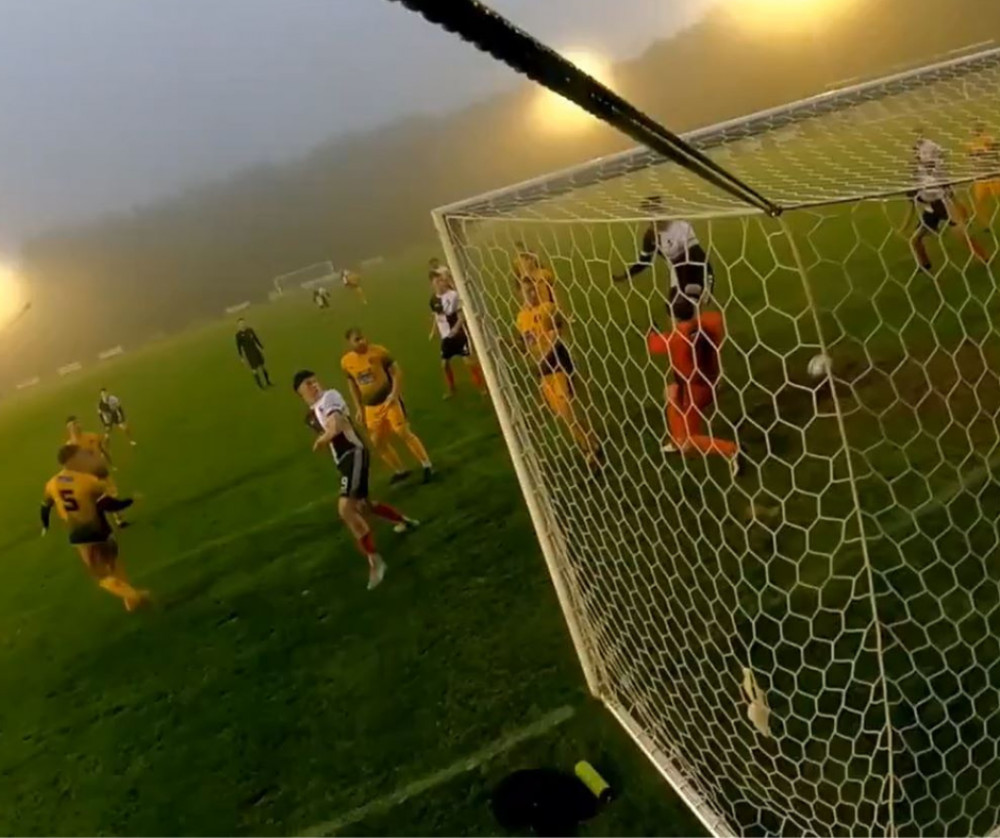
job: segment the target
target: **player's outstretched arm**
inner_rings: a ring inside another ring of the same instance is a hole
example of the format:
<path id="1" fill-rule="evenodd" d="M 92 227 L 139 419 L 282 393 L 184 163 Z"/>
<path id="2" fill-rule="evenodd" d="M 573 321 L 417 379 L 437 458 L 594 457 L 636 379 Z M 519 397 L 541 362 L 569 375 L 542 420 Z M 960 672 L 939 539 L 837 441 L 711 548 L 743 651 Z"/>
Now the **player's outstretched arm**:
<path id="1" fill-rule="evenodd" d="M 329 446 L 335 437 L 345 432 L 347 425 L 346 419 L 337 411 L 322 419 L 324 431 L 314 440 L 313 447 L 314 451 L 320 450 Z"/>
<path id="2" fill-rule="evenodd" d="M 104 494 L 97 501 L 97 507 L 101 512 L 110 513 L 114 513 L 122 511 L 132 506 L 135 501 L 133 498 L 124 498 L 114 497 L 110 495 Z"/>
<path id="3" fill-rule="evenodd" d="M 432 313 L 431 320 L 431 329 L 428 338 L 429 341 L 433 340 L 438 333 L 436 320 L 436 316 Z"/>
<path id="4" fill-rule="evenodd" d="M 394 360 L 387 360 L 386 365 L 386 372 L 390 376 L 392 383 L 392 388 L 388 397 L 387 401 L 391 403 L 397 402 L 400 396 L 403 374 L 400 365 Z"/>
<path id="5" fill-rule="evenodd" d="M 49 527 L 52 509 L 54 505 L 54 501 L 47 491 L 43 498 L 40 509 L 41 529 L 41 535 L 46 536 Z"/>
<path id="6" fill-rule="evenodd" d="M 359 426 L 364 424 L 364 417 L 362 405 L 362 400 L 360 390 L 353 376 L 348 375 L 347 379 L 356 421 L 358 422 Z"/>
<path id="7" fill-rule="evenodd" d="M 628 266 L 625 273 L 617 274 L 612 277 L 613 281 L 617 283 L 633 278 L 644 271 L 652 265 L 656 255 L 657 249 L 656 233 L 652 224 L 644 233 L 640 251 L 635 262 Z"/>

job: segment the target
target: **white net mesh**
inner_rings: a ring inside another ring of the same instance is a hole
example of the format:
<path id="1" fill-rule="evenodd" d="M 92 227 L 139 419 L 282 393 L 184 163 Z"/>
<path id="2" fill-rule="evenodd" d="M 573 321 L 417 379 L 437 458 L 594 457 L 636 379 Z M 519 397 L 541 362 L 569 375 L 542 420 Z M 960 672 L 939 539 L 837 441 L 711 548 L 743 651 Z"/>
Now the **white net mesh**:
<path id="1" fill-rule="evenodd" d="M 278 276 L 274 278 L 274 286 L 280 294 L 299 287 L 310 290 L 325 284 L 331 284 L 337 277 L 337 273 L 331 261 L 324 262 L 316 263 L 304 267 Z"/>
<path id="2" fill-rule="evenodd" d="M 994 251 L 996 157 L 972 150 L 974 126 L 1000 139 L 1000 54 L 993 52 L 816 100 L 694 135 L 732 170 L 780 204 L 798 206 L 778 221 L 759 215 L 644 150 L 441 210 L 436 216 L 535 520 L 592 685 L 714 830 L 751 834 L 984 834 L 1000 823 L 1000 490 L 993 475 L 1000 458 L 1000 296 L 988 256 Z M 646 346 L 649 326 L 670 327 L 665 299 L 673 272 L 663 258 L 626 281 L 612 281 L 633 260 L 648 219 L 643 198 L 661 195 L 664 215 L 689 218 L 715 272 L 713 302 L 725 321 L 721 378 L 700 406 L 703 444 L 671 431 L 664 412 L 667 365 Z M 929 178 L 955 184 L 942 198 L 949 218 L 933 220 L 932 196 L 918 208 L 928 221 L 921 227 L 906 191 Z M 553 286 L 556 300 L 530 325 L 520 273 L 543 298 Z M 918 129 L 941 149 L 931 164 L 914 156 Z M 559 323 L 575 372 L 550 359 Z M 726 443 L 737 443 L 748 468 L 733 478 Z M 809 367 L 816 355 L 830 358 L 831 377 Z M 601 468 L 592 462 L 597 440 L 607 460 Z M 665 454 L 666 441 L 684 450 Z"/>

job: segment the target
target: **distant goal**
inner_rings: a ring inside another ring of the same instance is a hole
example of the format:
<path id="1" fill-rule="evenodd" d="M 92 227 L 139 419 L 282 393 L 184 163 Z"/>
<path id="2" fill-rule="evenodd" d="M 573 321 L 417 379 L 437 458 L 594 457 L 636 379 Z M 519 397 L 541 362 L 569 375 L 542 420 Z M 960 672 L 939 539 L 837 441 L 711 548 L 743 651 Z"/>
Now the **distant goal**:
<path id="1" fill-rule="evenodd" d="M 994 50 L 846 89 L 693 133 L 684 138 L 784 208 L 772 218 L 642 148 L 436 210 L 434 215 L 544 556 L 589 685 L 714 835 L 983 835 L 1000 824 L 1000 298 L 996 274 L 1000 156 L 975 144 L 1000 138 L 1000 51 Z M 747 468 L 734 479 L 727 461 L 672 437 L 665 414 L 665 386 L 672 378 L 648 333 L 670 328 L 666 293 L 679 270 L 660 257 L 622 281 L 651 225 L 655 242 L 675 220 L 689 222 L 715 273 L 703 307 L 721 312 L 726 330 L 714 406 L 698 403 L 705 436 L 738 444 Z M 553 352 L 559 322 L 569 363 Z M 590 440 L 599 440 L 606 463 L 597 466 Z M 536 312 L 539 297 L 555 298 L 544 317 Z"/>
<path id="2" fill-rule="evenodd" d="M 326 261 L 315 263 L 274 277 L 273 283 L 276 295 L 281 296 L 294 289 L 299 288 L 310 290 L 332 283 L 338 279 L 338 273 L 331 261 Z"/>

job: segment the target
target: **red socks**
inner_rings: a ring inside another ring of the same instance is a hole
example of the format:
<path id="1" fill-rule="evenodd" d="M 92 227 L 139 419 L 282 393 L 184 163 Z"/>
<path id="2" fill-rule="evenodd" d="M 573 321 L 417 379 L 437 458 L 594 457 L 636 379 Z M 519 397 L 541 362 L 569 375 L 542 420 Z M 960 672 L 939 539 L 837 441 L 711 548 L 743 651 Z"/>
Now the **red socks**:
<path id="1" fill-rule="evenodd" d="M 455 393 L 455 380 L 453 371 L 450 365 L 448 365 L 443 368 L 446 382 L 449 393 Z"/>
<path id="2" fill-rule="evenodd" d="M 477 363 L 471 365 L 469 369 L 471 378 L 475 387 L 480 390 L 486 389 L 480 365 Z"/>
<path id="3" fill-rule="evenodd" d="M 371 531 L 370 531 L 356 541 L 359 549 L 366 557 L 376 554 L 377 552 Z"/>
<path id="4" fill-rule="evenodd" d="M 404 516 L 393 507 L 383 503 L 372 503 L 369 507 L 372 514 L 376 516 L 384 519 L 393 523 L 400 523 L 405 521 Z"/>

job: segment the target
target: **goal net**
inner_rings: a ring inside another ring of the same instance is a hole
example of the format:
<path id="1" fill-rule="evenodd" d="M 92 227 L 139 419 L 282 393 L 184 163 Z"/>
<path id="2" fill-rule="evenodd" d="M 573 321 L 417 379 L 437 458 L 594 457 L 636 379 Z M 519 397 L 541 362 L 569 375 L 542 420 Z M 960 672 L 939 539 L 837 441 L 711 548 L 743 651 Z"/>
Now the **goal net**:
<path id="1" fill-rule="evenodd" d="M 276 293 L 280 296 L 288 291 L 299 287 L 309 290 L 334 282 L 337 278 L 337 272 L 330 260 L 312 264 L 296 270 L 276 276 L 273 281 Z"/>
<path id="2" fill-rule="evenodd" d="M 589 685 L 714 834 L 987 834 L 1000 823 L 1000 492 L 1000 299 L 992 260 L 1000 164 L 988 141 L 1000 138 L 1000 50 L 873 82 L 693 133 L 684 138 L 786 209 L 780 218 L 767 217 L 647 150 L 630 151 L 434 212 L 538 537 Z M 689 222 L 715 273 L 695 324 L 716 310 L 724 323 L 719 379 L 684 384 L 671 422 L 665 412 L 665 385 L 677 379 L 661 354 L 671 322 L 666 296 L 674 276 L 691 281 L 692 242 L 676 219 Z M 661 256 L 622 281 L 651 225 L 653 241 L 669 250 L 671 235 L 689 245 L 676 270 Z M 744 471 L 732 475 L 732 446 L 738 446 Z"/>

